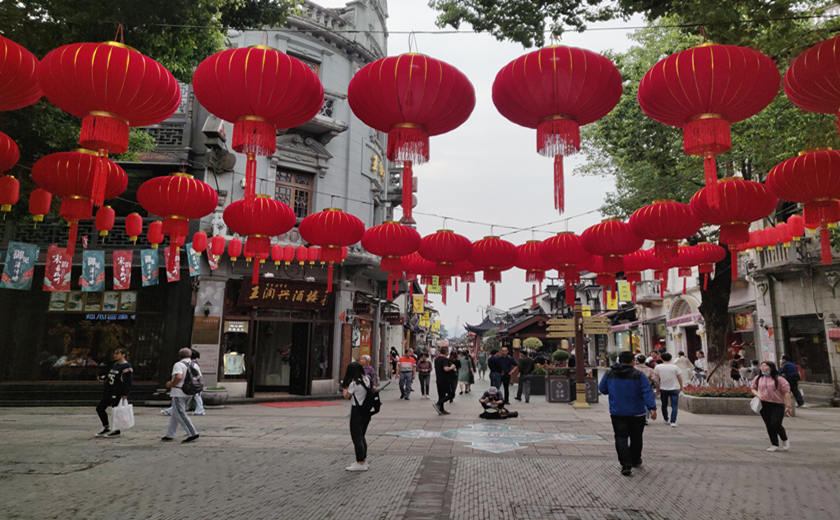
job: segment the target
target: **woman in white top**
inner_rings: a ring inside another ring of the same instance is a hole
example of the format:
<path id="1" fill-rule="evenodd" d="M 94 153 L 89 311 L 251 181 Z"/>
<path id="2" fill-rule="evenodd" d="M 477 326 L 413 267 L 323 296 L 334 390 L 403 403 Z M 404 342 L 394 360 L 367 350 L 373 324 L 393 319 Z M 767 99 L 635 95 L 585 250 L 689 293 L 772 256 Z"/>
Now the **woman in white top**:
<path id="1" fill-rule="evenodd" d="M 351 409 L 349 426 L 352 441 L 354 445 L 356 462 L 344 469 L 348 471 L 368 471 L 368 466 L 366 462 L 367 446 L 365 434 L 371 418 L 370 414 L 366 412 L 362 406 L 371 386 L 370 378 L 364 374 L 364 369 L 360 363 L 352 362 L 347 367 L 343 381 L 343 398 L 351 400 Z"/>

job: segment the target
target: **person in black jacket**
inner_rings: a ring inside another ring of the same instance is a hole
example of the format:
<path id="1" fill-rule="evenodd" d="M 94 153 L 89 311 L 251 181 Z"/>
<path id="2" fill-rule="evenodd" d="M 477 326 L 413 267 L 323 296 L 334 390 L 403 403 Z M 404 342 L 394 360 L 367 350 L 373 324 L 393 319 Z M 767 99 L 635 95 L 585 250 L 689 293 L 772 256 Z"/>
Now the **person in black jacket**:
<path id="1" fill-rule="evenodd" d="M 451 387 L 449 375 L 455 368 L 448 356 L 448 351 L 447 347 L 441 347 L 439 353 L 434 362 L 438 400 L 433 406 L 439 415 L 448 415 L 449 413 L 444 408 L 444 403 L 450 399 L 450 391 Z"/>
<path id="2" fill-rule="evenodd" d="M 120 430 L 111 431 L 109 425 L 108 416 L 106 412 L 107 407 L 112 406 L 116 406 L 123 397 L 127 398 L 130 391 L 132 383 L 133 369 L 131 365 L 126 359 L 128 354 L 127 349 L 120 347 L 114 350 L 113 356 L 114 364 L 107 374 L 99 377 L 104 381 L 104 388 L 102 397 L 96 408 L 97 413 L 103 426 L 103 430 L 96 435 L 98 437 L 116 437 L 120 435 Z"/>

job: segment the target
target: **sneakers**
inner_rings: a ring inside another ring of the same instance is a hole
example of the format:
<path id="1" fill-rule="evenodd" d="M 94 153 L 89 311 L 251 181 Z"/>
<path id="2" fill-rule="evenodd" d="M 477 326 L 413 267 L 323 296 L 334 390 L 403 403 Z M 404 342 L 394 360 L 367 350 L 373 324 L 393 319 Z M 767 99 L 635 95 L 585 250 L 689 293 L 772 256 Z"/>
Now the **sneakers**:
<path id="1" fill-rule="evenodd" d="M 105 437 L 110 433 L 110 429 L 107 427 L 106 427 L 101 431 L 99 432 L 94 436 L 99 437 Z"/>
<path id="2" fill-rule="evenodd" d="M 676 428 L 677 426 L 677 422 L 675 421 L 676 422 L 671 422 L 670 425 L 672 428 Z"/>
<path id="3" fill-rule="evenodd" d="M 172 437 L 164 436 L 159 440 L 164 441 L 173 441 L 174 439 Z"/>
<path id="4" fill-rule="evenodd" d="M 119 437 L 121 433 L 120 430 L 114 430 L 107 434 L 107 436 L 108 438 Z"/>
<path id="5" fill-rule="evenodd" d="M 355 462 L 349 466 L 345 468 L 348 471 L 352 472 L 356 472 L 367 471 L 369 468 L 367 464 L 361 464 L 357 462 Z"/>
<path id="6" fill-rule="evenodd" d="M 622 466 L 621 470 L 621 474 L 624 476 L 632 476 L 632 467 L 630 466 Z"/>
<path id="7" fill-rule="evenodd" d="M 771 446 L 767 448 L 766 447 L 766 451 L 770 452 L 774 452 L 779 451 L 779 448 L 776 446 Z"/>
<path id="8" fill-rule="evenodd" d="M 199 434 L 194 434 L 196 435 L 189 436 L 181 442 L 184 443 L 189 443 L 194 441 L 198 439 L 199 438 Z"/>
<path id="9" fill-rule="evenodd" d="M 202 411 L 203 412 L 193 412 L 193 414 L 191 415 L 198 416 L 202 416 L 206 415 L 206 412 Z"/>
<path id="10" fill-rule="evenodd" d="M 160 411 L 160 415 L 166 416 L 170 416 L 172 414 L 169 412 L 165 409 L 164 409 Z"/>
<path id="11" fill-rule="evenodd" d="M 790 447 L 789 440 L 784 440 L 786 441 L 782 441 L 782 445 L 780 449 L 782 451 L 788 451 Z"/>

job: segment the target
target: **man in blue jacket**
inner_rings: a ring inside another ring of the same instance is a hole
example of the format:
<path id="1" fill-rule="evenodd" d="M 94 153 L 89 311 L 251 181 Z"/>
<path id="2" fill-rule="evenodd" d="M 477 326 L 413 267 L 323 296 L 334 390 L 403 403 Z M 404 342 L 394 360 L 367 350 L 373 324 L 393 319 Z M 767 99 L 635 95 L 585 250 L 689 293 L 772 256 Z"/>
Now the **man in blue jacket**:
<path id="1" fill-rule="evenodd" d="M 656 403 L 651 386 L 646 376 L 634 367 L 635 361 L 632 351 L 624 351 L 619 354 L 619 363 L 613 366 L 603 377 L 599 385 L 599 392 L 609 395 L 609 405 L 617 452 L 622 475 L 631 476 L 633 467 L 639 467 L 642 463 L 641 457 L 646 413 L 649 409 L 651 419 L 656 420 Z"/>

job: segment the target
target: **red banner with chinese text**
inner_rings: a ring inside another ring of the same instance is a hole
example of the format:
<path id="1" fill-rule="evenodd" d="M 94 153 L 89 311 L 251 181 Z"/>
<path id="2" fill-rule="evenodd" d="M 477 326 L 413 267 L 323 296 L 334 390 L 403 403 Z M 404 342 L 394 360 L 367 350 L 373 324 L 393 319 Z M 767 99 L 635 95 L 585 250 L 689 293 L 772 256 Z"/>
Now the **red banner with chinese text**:
<path id="1" fill-rule="evenodd" d="M 133 250 L 115 250 L 113 253 L 113 290 L 126 290 L 130 288 L 131 282 L 131 276 L 133 257 Z"/>
<path id="2" fill-rule="evenodd" d="M 64 292 L 70 290 L 72 257 L 67 253 L 66 249 L 54 244 L 48 247 L 43 287 L 44 291 Z"/>

